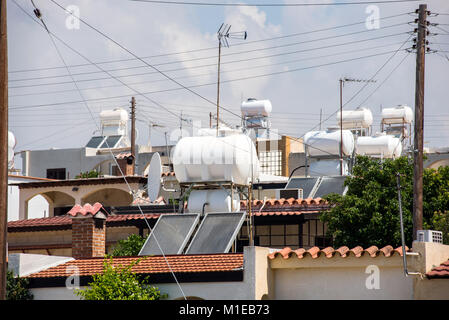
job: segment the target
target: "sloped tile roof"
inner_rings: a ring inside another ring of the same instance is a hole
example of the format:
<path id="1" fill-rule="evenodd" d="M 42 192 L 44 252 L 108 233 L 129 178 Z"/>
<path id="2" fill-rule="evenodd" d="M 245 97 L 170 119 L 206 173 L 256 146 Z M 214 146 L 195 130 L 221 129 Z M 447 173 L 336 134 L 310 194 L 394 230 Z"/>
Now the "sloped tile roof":
<path id="1" fill-rule="evenodd" d="M 106 211 L 103 207 L 101 203 L 96 202 L 94 205 L 87 203 L 82 206 L 78 204 L 75 205 L 72 209 L 68 211 L 67 215 L 74 217 L 81 215 L 84 216 L 90 216 L 88 215 L 94 216 L 102 212 L 107 215 L 109 214 Z"/>
<path id="2" fill-rule="evenodd" d="M 440 266 L 432 268 L 432 270 L 425 274 L 429 279 L 442 278 L 449 278 L 449 260 L 446 261 L 440 264 Z"/>
<path id="3" fill-rule="evenodd" d="M 268 256 L 269 259 L 274 259 L 278 256 L 280 256 L 284 259 L 287 259 L 295 257 L 299 259 L 309 256 L 315 259 L 323 255 L 327 258 L 332 258 L 336 256 L 344 258 L 349 256 L 360 257 L 367 255 L 374 258 L 381 254 L 386 257 L 392 256 L 396 254 L 402 256 L 402 246 L 395 249 L 389 245 L 380 249 L 376 246 L 372 246 L 366 249 L 361 248 L 363 247 L 358 246 L 350 250 L 347 246 L 343 246 L 337 249 L 330 247 L 323 249 L 317 247 L 313 247 L 307 250 L 303 248 L 292 250 L 291 248 L 287 247 L 281 250 L 270 253 Z M 409 250 L 406 246 L 406 251 L 410 251 Z"/>
<path id="4" fill-rule="evenodd" d="M 265 201 L 259 200 L 253 200 L 251 208 L 254 215 L 259 216 L 271 216 L 275 215 L 277 216 L 296 215 L 300 215 L 304 213 L 317 213 L 329 209 L 329 206 L 324 199 L 318 198 L 296 199 L 292 198 L 288 199 L 280 198 L 282 199 L 270 199 Z M 241 210 L 247 210 L 247 200 L 240 201 Z"/>
<path id="5" fill-rule="evenodd" d="M 229 253 L 225 254 L 212 254 L 190 255 L 166 255 L 167 262 L 163 256 L 127 257 L 113 257 L 113 266 L 127 266 L 139 259 L 142 260 L 130 270 L 139 274 L 170 273 L 170 268 L 175 273 L 215 272 L 234 271 L 241 269 L 243 266 L 243 254 L 239 253 Z M 70 261 L 65 263 L 27 276 L 27 278 L 44 278 L 67 277 L 73 274 L 74 267 L 78 268 L 79 272 L 79 276 L 91 276 L 95 274 L 102 273 L 103 269 L 104 258 L 91 258 L 87 259 L 79 259 Z M 168 268 L 167 261 L 170 266 Z"/>
<path id="6" fill-rule="evenodd" d="M 8 222 L 8 231 L 13 232 L 17 230 L 30 229 L 30 231 L 33 229 L 37 229 L 40 227 L 45 227 L 49 228 L 56 227 L 63 227 L 66 229 L 70 229 L 72 224 L 72 217 L 65 215 L 64 216 L 60 216 L 43 218 L 39 218 L 22 220 L 12 221 Z M 140 214 L 130 214 L 112 215 L 108 216 L 106 220 L 106 224 L 114 222 L 120 222 L 136 220 L 151 219 L 155 219 L 159 218 L 160 214 L 158 213 L 151 214 L 145 213 L 144 215 Z"/>

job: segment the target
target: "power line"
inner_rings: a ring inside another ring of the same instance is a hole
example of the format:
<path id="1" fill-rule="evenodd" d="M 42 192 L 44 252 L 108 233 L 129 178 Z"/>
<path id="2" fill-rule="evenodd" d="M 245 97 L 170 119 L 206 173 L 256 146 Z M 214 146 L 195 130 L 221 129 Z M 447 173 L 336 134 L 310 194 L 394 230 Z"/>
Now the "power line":
<path id="1" fill-rule="evenodd" d="M 367 32 L 371 31 L 379 29 L 367 29 L 365 30 L 337 35 L 297 42 L 263 48 L 260 48 L 224 54 L 221 56 L 231 56 L 250 53 L 295 46 L 301 44 L 333 39 Z M 405 32 L 402 32 L 383 36 L 347 42 L 323 47 L 326 48 L 369 41 L 381 39 L 398 35 L 405 34 Z M 217 58 L 217 56 L 202 57 L 153 64 L 153 66 L 160 66 L 180 63 L 213 59 Z M 32 77 L 8 80 L 9 82 L 28 81 L 55 78 L 67 77 L 67 75 L 55 75 L 51 76 Z M 108 71 L 119 71 L 145 68 L 148 66 L 135 66 L 131 67 L 127 67 L 111 69 L 105 69 Z M 101 73 L 101 71 L 91 71 L 87 72 L 73 73 L 73 75 L 85 75 Z M 408 25 L 403 23 L 395 24 L 396 25 L 384 26 L 382 30 L 387 28 Z M 290 53 L 280 53 L 273 56 L 276 56 L 286 54 L 292 54 Z M 308 49 L 304 49 L 305 51 L 314 50 L 319 50 L 317 49 L 312 48 Z M 244 59 L 239 61 L 250 61 L 251 59 Z M 255 57 L 254 59 L 263 59 L 263 57 Z M 132 75 L 125 75 L 119 77 L 128 77 Z M 294 51 L 291 53 L 298 53 L 298 51 Z M 139 76 L 143 74 L 135 74 Z M 207 66 L 214 66 L 210 64 Z M 152 73 L 158 73 L 157 71 Z"/>
<path id="2" fill-rule="evenodd" d="M 356 5 L 379 4 L 390 4 L 412 2 L 416 2 L 421 0 L 391 0 L 369 1 L 338 2 L 328 3 L 330 2 L 324 3 L 255 3 L 251 4 L 247 3 L 237 3 L 199 2 L 177 1 L 151 0 L 128 0 L 134 2 L 143 2 L 155 4 L 176 5 L 183 5 L 206 6 L 213 6 L 236 7 L 255 7 L 253 6 L 262 7 L 294 7 L 317 6 L 333 6 Z"/>
<path id="3" fill-rule="evenodd" d="M 366 23 L 365 19 L 364 21 L 324 28 L 307 31 L 262 39 L 249 41 L 233 44 L 233 47 L 248 45 L 256 43 L 287 38 L 310 34 L 320 32 L 333 30 Z M 169 53 L 165 53 L 140 57 L 143 59 L 155 58 L 168 56 L 173 55 L 178 55 L 182 54 L 191 53 L 203 51 L 216 50 L 216 47 L 210 47 L 206 48 L 203 48 L 181 51 Z M 16 73 L 49 70 L 62 69 L 66 67 L 60 66 L 58 67 L 54 67 L 38 68 L 28 69 L 14 70 L 8 72 L 10 73 Z M 119 59 L 97 62 L 95 64 L 106 64 L 120 62 L 134 61 L 139 60 L 134 58 L 127 58 L 125 59 Z M 373 20 L 376 21 L 385 20 L 402 16 L 409 14 L 407 13 L 403 13 L 379 18 Z M 70 68 L 89 66 L 92 64 L 76 64 L 74 65 L 69 65 Z"/>
<path id="4" fill-rule="evenodd" d="M 290 63 L 294 63 L 302 61 L 313 60 L 336 56 L 337 55 L 341 55 L 348 54 L 361 51 L 371 50 L 394 45 L 400 44 L 402 42 L 396 42 L 390 44 L 359 49 L 354 49 L 347 51 L 339 52 L 325 55 L 315 56 L 304 58 L 278 62 L 254 66 L 227 70 L 224 73 L 226 74 L 236 72 L 261 68 L 269 67 L 277 65 L 284 65 Z M 61 90 L 41 92 L 36 93 L 14 94 L 8 96 L 10 97 L 30 96 L 37 95 L 41 95 L 61 93 L 71 92 L 76 91 L 73 89 L 64 89 L 66 90 Z M 209 76 L 214 75 L 209 72 L 200 74 L 183 76 L 173 78 L 177 79 L 187 79 L 205 76 Z M 159 82 L 168 81 L 167 79 L 155 79 L 157 80 L 141 81 L 129 83 L 129 85 L 142 84 L 146 84 Z M 101 88 L 107 88 L 122 87 L 122 85 L 107 85 L 103 86 L 98 86 L 80 89 L 84 91 L 98 89 Z"/>

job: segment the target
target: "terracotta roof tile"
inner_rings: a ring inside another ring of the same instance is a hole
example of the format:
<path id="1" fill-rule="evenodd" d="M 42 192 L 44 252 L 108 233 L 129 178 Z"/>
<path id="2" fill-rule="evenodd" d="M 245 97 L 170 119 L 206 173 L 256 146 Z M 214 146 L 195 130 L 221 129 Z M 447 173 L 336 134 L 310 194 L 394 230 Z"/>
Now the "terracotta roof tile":
<path id="1" fill-rule="evenodd" d="M 243 266 L 243 254 L 237 253 L 229 253 L 227 254 L 213 254 L 191 255 L 167 255 L 165 256 L 171 269 L 176 273 L 210 272 L 231 271 L 240 270 Z M 27 276 L 27 278 L 43 278 L 66 277 L 70 276 L 73 269 L 67 266 L 73 266 L 78 268 L 80 276 L 90 276 L 103 272 L 103 258 L 91 258 L 89 259 L 80 259 L 69 261 L 65 263 Z M 142 259 L 139 263 L 132 268 L 133 272 L 140 274 L 169 273 L 171 272 L 163 256 L 147 256 L 143 257 L 114 257 L 113 262 L 113 266 L 126 266 L 140 258 Z"/>
<path id="2" fill-rule="evenodd" d="M 71 229 L 72 219 L 70 216 L 65 215 L 61 216 L 42 218 L 29 219 L 13 221 L 8 222 L 8 231 L 12 232 L 16 229 L 21 228 L 27 228 L 50 227 L 57 227 L 64 226 Z M 160 213 L 156 213 L 152 214 L 145 213 L 143 217 L 142 214 L 129 214 L 111 215 L 107 216 L 106 223 L 123 221 L 136 220 L 148 219 L 156 219 L 160 217 Z"/>
<path id="3" fill-rule="evenodd" d="M 87 216 L 92 215 L 90 216 L 95 216 L 100 213 L 104 213 L 105 215 L 109 215 L 100 203 L 97 202 L 93 205 L 87 203 L 82 206 L 77 204 L 66 214 L 73 217 L 79 216 L 77 215 Z"/>
<path id="4" fill-rule="evenodd" d="M 274 259 L 278 256 L 281 256 L 284 260 L 295 256 L 299 259 L 301 259 L 308 255 L 315 259 L 322 255 L 323 255 L 327 258 L 331 258 L 337 255 L 343 258 L 348 256 L 352 254 L 356 257 L 360 257 L 366 254 L 373 258 L 379 256 L 381 252 L 385 257 L 390 257 L 396 253 L 402 256 L 402 249 L 401 247 L 394 249 L 390 246 L 386 246 L 380 249 L 379 250 L 376 246 L 372 246 L 366 249 L 359 246 L 351 249 L 345 246 L 336 249 L 329 247 L 322 249 L 317 247 L 313 247 L 307 250 L 303 248 L 292 250 L 291 248 L 287 247 L 278 251 L 273 252 L 268 255 L 268 259 Z M 449 271 L 449 260 L 448 262 L 448 273 Z M 409 250 L 406 246 L 406 251 L 410 251 Z"/>
<path id="5" fill-rule="evenodd" d="M 252 210 L 256 216 L 286 215 L 300 215 L 306 212 L 309 213 L 318 213 L 329 208 L 329 206 L 323 199 L 319 198 L 298 199 L 292 198 L 286 199 L 283 198 L 279 199 L 269 199 L 264 202 L 260 200 L 253 200 L 252 205 Z M 247 206 L 247 201 L 243 199 L 240 203 L 241 207 L 241 210 L 246 210 Z"/>
<path id="6" fill-rule="evenodd" d="M 432 268 L 432 269 L 430 272 L 426 273 L 426 275 L 429 279 L 442 278 L 449 278 L 449 260 L 446 261 L 440 264 L 440 266 Z"/>

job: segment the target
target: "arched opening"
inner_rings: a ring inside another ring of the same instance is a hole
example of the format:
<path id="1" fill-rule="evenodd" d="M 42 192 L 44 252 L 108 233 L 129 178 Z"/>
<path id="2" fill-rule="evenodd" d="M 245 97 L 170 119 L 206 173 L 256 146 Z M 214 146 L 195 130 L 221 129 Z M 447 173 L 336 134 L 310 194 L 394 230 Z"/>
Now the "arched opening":
<path id="1" fill-rule="evenodd" d="M 75 204 L 75 199 L 71 196 L 63 192 L 57 191 L 49 191 L 34 195 L 26 201 L 26 208 L 27 212 L 26 215 L 29 219 L 33 218 L 37 218 L 57 216 L 63 215 L 67 213 Z"/>
<path id="2" fill-rule="evenodd" d="M 88 203 L 92 204 L 96 202 L 100 203 L 104 206 L 127 206 L 131 204 L 133 200 L 132 195 L 128 192 L 120 189 L 110 188 L 103 189 L 97 190 L 85 196 L 81 199 L 82 205 Z"/>

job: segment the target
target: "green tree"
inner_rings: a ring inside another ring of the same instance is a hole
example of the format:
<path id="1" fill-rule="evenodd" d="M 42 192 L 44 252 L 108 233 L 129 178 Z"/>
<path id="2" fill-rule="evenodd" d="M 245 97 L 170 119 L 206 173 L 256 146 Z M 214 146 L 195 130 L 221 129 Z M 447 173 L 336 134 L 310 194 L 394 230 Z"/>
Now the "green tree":
<path id="1" fill-rule="evenodd" d="M 134 234 L 131 234 L 128 238 L 123 240 L 119 240 L 112 253 L 112 256 L 137 256 L 146 240 L 146 237 L 142 237 L 138 235 Z"/>
<path id="2" fill-rule="evenodd" d="M 138 259 L 132 263 L 126 266 L 121 265 L 117 266 L 113 266 L 113 258 L 111 257 L 105 259 L 103 273 L 93 275 L 93 281 L 89 283 L 87 288 L 85 289 L 75 291 L 76 294 L 85 300 L 158 300 L 166 295 L 161 295 L 159 289 L 148 284 L 148 277 L 140 277 L 130 270 L 143 259 Z"/>
<path id="3" fill-rule="evenodd" d="M 401 242 L 396 174 L 400 173 L 401 193 L 406 245 L 410 246 L 412 241 L 413 181 L 413 167 L 405 156 L 394 160 L 390 159 L 380 160 L 362 156 L 358 156 L 353 171 L 353 175 L 346 179 L 345 184 L 348 188 L 348 193 L 344 196 L 333 194 L 326 197 L 332 208 L 321 216 L 322 221 L 327 222 L 329 234 L 333 236 L 335 246 L 345 245 L 351 247 L 359 245 L 363 247 L 374 245 L 381 247 L 386 245 L 399 246 Z M 449 168 L 440 168 L 436 169 L 426 169 L 424 173 L 424 203 L 423 224 L 425 228 L 431 228 L 437 230 L 440 225 L 436 225 L 434 215 L 449 208 Z"/>
<path id="4" fill-rule="evenodd" d="M 21 278 L 19 277 L 15 277 L 13 271 L 7 270 L 6 297 L 7 300 L 33 300 L 33 295 L 27 287 L 28 285 L 28 279 Z"/>

